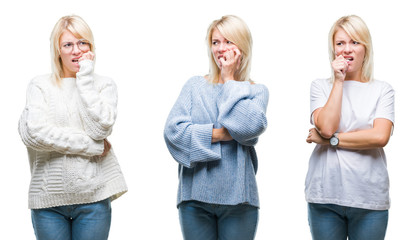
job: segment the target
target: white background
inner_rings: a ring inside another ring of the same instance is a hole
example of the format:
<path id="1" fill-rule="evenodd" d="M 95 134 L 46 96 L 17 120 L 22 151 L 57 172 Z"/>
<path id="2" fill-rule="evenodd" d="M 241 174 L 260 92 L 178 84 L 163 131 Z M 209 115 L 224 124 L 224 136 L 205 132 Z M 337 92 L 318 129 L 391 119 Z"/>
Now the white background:
<path id="1" fill-rule="evenodd" d="M 254 40 L 252 74 L 253 80 L 266 85 L 271 93 L 268 111 L 269 126 L 256 148 L 259 157 L 258 182 L 261 202 L 260 219 L 256 239 L 311 239 L 304 196 L 304 183 L 309 157 L 314 146 L 305 142 L 309 127 L 309 93 L 311 80 L 329 77 L 330 69 L 327 51 L 327 38 L 330 27 L 341 16 L 351 14 L 360 15 L 369 26 L 373 39 L 376 78 L 390 83 L 396 91 L 396 121 L 394 134 L 386 148 L 391 184 L 392 205 L 386 239 L 412 239 L 413 157 L 411 153 L 413 88 L 412 65 L 413 18 L 407 2 L 397 1 L 310 1 L 243 1 L 239 0 L 221 1 L 123 1 L 30 1 L 1 1 L 0 6 L 0 67 L 1 73 L 0 104 L 1 149 L 0 168 L 0 239 L 34 239 L 27 199 L 30 176 L 26 150 L 17 132 L 17 123 L 25 104 L 25 91 L 30 80 L 37 75 L 50 72 L 49 36 L 54 25 L 62 15 L 79 14 L 91 27 L 95 37 L 97 59 L 95 72 L 113 78 L 118 86 L 119 98 L 117 122 L 110 140 L 119 160 L 129 187 L 129 192 L 113 203 L 113 215 L 110 239 L 182 239 L 176 206 L 177 179 L 177 165 L 168 152 L 163 139 L 163 129 L 166 118 L 184 83 L 193 75 L 205 75 L 208 71 L 208 60 L 205 41 L 207 27 L 214 20 L 228 14 L 238 15 L 248 24 Z"/>

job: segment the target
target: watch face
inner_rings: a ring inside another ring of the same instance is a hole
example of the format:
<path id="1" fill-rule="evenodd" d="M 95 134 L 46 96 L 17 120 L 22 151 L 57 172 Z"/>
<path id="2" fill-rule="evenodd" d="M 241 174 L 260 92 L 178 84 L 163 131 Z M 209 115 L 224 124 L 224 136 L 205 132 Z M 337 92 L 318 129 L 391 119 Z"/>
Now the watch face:
<path id="1" fill-rule="evenodd" d="M 337 137 L 334 137 L 330 138 L 330 144 L 333 146 L 337 146 L 339 142 L 339 141 Z"/>

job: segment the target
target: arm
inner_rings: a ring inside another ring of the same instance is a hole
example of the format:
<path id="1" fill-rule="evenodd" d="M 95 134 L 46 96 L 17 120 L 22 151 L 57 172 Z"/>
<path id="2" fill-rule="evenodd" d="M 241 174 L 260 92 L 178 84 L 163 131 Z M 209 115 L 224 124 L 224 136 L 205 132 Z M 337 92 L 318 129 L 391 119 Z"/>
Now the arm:
<path id="1" fill-rule="evenodd" d="M 312 116 L 314 120 L 314 124 L 316 128 L 319 132 L 322 137 L 326 138 L 330 138 L 337 130 L 339 126 L 340 120 L 342 100 L 343 86 L 343 82 L 334 82 L 331 92 L 326 104 L 324 106 L 317 109 L 313 112 Z"/>
<path id="2" fill-rule="evenodd" d="M 392 131 L 394 119 L 394 91 L 389 84 L 385 84 L 381 91 L 380 98 L 378 99 L 372 128 L 348 132 L 338 133 L 339 143 L 338 147 L 349 149 L 354 149 L 359 150 L 383 147 L 387 144 L 390 138 Z M 329 144 L 328 138 L 323 138 L 313 127 L 310 131 L 307 141 L 308 143 L 314 142 L 320 144 Z"/>
<path id="3" fill-rule="evenodd" d="M 233 140 L 232 136 L 231 136 L 226 128 L 222 127 L 223 128 L 215 129 L 215 127 L 212 131 L 212 137 L 211 142 L 213 143 L 223 141 L 229 141 Z"/>
<path id="4" fill-rule="evenodd" d="M 80 69 L 76 76 L 76 83 L 78 88 L 81 101 L 79 108 L 81 113 L 81 117 L 84 123 L 86 133 L 92 138 L 96 140 L 102 140 L 106 138 L 111 134 L 112 128 L 115 122 L 117 113 L 117 89 L 115 84 L 110 78 L 103 79 L 103 83 L 99 85 L 96 84 L 93 72 L 93 61 L 89 60 L 79 61 Z"/>
<path id="5" fill-rule="evenodd" d="M 44 95 L 44 90 L 36 84 L 32 82 L 29 86 L 27 92 L 27 101 L 25 109 L 22 114 L 19 123 L 19 132 L 23 142 L 26 146 L 38 151 L 55 151 L 64 154 L 76 154 L 88 156 L 93 156 L 102 154 L 104 147 L 103 141 L 96 141 L 92 139 L 84 133 L 68 127 L 57 127 L 55 123 L 49 120 L 48 111 L 48 106 Z"/>
<path id="6" fill-rule="evenodd" d="M 339 133 L 338 135 L 339 143 L 337 147 L 343 148 L 345 149 L 360 150 L 376 148 L 381 148 L 385 146 L 388 142 L 390 138 L 392 130 L 393 124 L 390 120 L 381 118 L 379 118 L 374 120 L 373 128 L 351 132 Z M 306 141 L 309 143 L 313 142 L 319 144 L 325 145 L 329 145 L 329 139 L 323 138 L 315 128 L 311 129 Z"/>
<path id="7" fill-rule="evenodd" d="M 228 81 L 224 84 L 218 100 L 218 107 L 219 111 L 218 122 L 227 129 L 232 138 L 243 145 L 252 146 L 256 144 L 258 140 L 258 136 L 264 132 L 267 126 L 266 110 L 269 96 L 268 89 L 262 85 L 252 85 L 248 82 Z"/>
<path id="8" fill-rule="evenodd" d="M 324 138 L 330 138 L 337 130 L 339 126 L 340 120 L 342 101 L 343 90 L 343 86 L 346 75 L 348 69 L 348 65 L 346 61 L 342 55 L 340 55 L 331 63 L 334 74 L 334 79 L 333 86 L 328 99 L 326 103 L 323 107 L 316 109 L 312 114 L 312 119 L 313 117 L 315 127 Z M 313 94 L 313 88 L 312 91 Z"/>
<path id="9" fill-rule="evenodd" d="M 191 92 L 192 92 L 191 81 L 188 81 L 185 85 L 181 92 L 168 117 L 164 131 L 164 136 L 167 147 L 174 159 L 179 163 L 186 167 L 190 168 L 195 167 L 197 162 L 215 161 L 221 159 L 221 153 L 220 142 L 212 143 L 213 123 L 197 124 L 193 123 L 191 116 L 192 101 Z"/>
<path id="10" fill-rule="evenodd" d="M 384 147 L 388 142 L 390 138 L 392 130 L 393 124 L 390 120 L 381 118 L 379 119 L 375 119 L 373 128 L 369 129 L 352 132 L 342 133 L 338 133 L 339 142 L 338 147 L 349 149 L 367 149 Z"/>

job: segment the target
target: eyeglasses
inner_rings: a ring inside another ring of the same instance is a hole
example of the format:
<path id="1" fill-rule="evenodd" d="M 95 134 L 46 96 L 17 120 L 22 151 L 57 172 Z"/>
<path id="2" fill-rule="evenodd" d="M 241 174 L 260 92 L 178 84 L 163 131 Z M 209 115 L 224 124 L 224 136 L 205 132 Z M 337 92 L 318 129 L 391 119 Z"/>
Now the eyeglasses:
<path id="1" fill-rule="evenodd" d="M 65 52 L 72 52 L 75 44 L 77 45 L 78 49 L 82 51 L 83 52 L 89 51 L 90 49 L 90 44 L 87 40 L 83 39 L 82 39 L 75 43 L 71 42 L 66 42 L 61 46 L 61 50 Z"/>

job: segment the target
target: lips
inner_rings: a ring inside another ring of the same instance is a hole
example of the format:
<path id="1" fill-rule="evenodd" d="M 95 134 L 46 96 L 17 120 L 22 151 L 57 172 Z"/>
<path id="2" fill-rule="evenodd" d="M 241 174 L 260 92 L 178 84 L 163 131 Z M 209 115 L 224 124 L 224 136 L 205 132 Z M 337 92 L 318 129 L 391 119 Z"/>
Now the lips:
<path id="1" fill-rule="evenodd" d="M 73 57 L 72 62 L 78 63 L 79 62 L 79 58 L 81 57 L 76 57 L 78 58 L 74 58 Z"/>
<path id="2" fill-rule="evenodd" d="M 355 59 L 351 56 L 344 56 L 344 58 L 348 61 L 352 61 Z"/>

